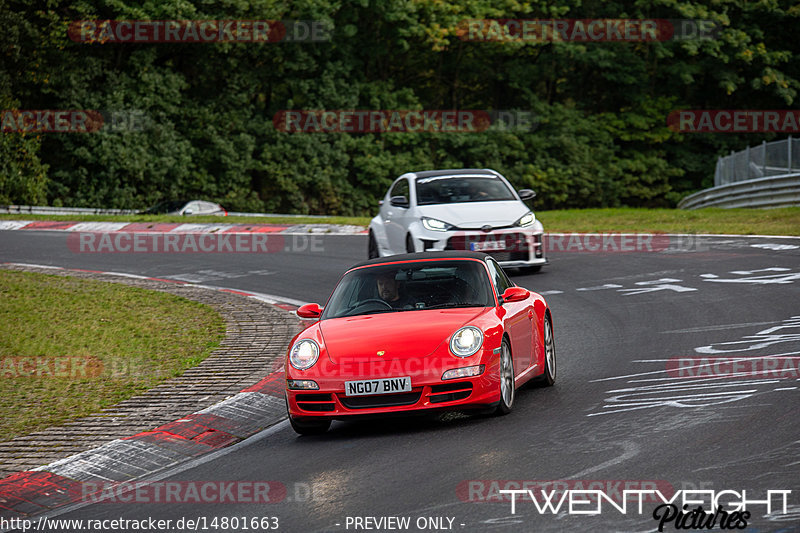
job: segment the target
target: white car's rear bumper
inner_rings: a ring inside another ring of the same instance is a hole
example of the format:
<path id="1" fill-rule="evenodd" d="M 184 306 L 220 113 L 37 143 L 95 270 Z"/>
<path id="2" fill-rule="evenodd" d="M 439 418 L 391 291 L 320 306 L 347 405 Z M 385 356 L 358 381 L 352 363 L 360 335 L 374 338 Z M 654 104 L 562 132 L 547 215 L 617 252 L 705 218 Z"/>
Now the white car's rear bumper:
<path id="1" fill-rule="evenodd" d="M 489 232 L 464 230 L 437 232 L 427 230 L 421 227 L 412 229 L 411 234 L 417 251 L 469 250 L 484 252 L 494 257 L 502 267 L 521 268 L 547 264 L 542 236 L 543 231 L 535 226 L 531 228 L 508 228 L 493 230 Z"/>

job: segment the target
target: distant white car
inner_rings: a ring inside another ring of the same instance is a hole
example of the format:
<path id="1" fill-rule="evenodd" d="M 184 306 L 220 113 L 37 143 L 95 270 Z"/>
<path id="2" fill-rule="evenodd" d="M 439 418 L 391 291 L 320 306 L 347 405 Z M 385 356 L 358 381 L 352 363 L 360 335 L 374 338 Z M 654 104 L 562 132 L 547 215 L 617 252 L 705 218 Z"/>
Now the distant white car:
<path id="1" fill-rule="evenodd" d="M 543 227 L 534 214 L 523 202 L 536 196 L 532 190 L 524 189 L 517 192 L 501 174 L 491 169 L 459 169 L 406 173 L 396 179 L 381 202 L 379 214 L 370 221 L 369 229 L 368 258 L 383 257 L 404 253 L 447 250 L 469 250 L 483 252 L 492 256 L 504 267 L 518 268 L 528 271 L 537 271 L 547 262 L 542 241 Z"/>
<path id="2" fill-rule="evenodd" d="M 185 200 L 179 200 L 175 201 L 168 201 L 162 202 L 153 207 L 141 212 L 141 214 L 155 214 L 178 215 L 190 216 L 191 215 L 212 215 L 227 216 L 227 211 L 220 204 L 206 201 L 196 200 L 189 201 Z"/>

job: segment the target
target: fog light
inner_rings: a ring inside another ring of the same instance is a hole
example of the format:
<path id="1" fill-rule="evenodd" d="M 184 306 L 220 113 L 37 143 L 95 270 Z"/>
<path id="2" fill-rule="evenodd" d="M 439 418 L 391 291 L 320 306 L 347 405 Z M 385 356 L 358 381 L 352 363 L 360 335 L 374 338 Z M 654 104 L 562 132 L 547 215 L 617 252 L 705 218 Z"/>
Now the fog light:
<path id="1" fill-rule="evenodd" d="M 461 368 L 448 370 L 442 375 L 441 379 L 446 380 L 478 376 L 484 372 L 485 365 L 478 365 L 474 366 Z"/>
<path id="2" fill-rule="evenodd" d="M 318 384 L 312 380 L 287 380 L 287 385 L 290 390 L 310 390 L 308 389 L 318 390 L 319 388 Z"/>

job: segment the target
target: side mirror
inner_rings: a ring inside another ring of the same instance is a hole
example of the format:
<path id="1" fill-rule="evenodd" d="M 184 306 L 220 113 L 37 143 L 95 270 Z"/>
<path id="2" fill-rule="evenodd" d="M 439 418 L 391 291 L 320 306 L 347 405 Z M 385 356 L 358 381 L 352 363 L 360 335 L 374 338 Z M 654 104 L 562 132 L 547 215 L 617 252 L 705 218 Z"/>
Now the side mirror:
<path id="1" fill-rule="evenodd" d="M 395 207 L 408 208 L 409 206 L 409 201 L 407 197 L 403 195 L 397 196 L 392 196 L 390 200 L 390 204 Z"/>
<path id="2" fill-rule="evenodd" d="M 301 318 L 319 318 L 323 310 L 317 303 L 310 303 L 302 306 L 297 309 L 296 314 Z"/>
<path id="3" fill-rule="evenodd" d="M 521 200 L 525 201 L 530 200 L 536 197 L 536 192 L 530 189 L 522 189 L 518 191 Z"/>
<path id="4" fill-rule="evenodd" d="M 520 301 L 527 299 L 530 295 L 530 291 L 522 287 L 510 287 L 506 289 L 501 297 L 501 305 L 504 303 Z"/>

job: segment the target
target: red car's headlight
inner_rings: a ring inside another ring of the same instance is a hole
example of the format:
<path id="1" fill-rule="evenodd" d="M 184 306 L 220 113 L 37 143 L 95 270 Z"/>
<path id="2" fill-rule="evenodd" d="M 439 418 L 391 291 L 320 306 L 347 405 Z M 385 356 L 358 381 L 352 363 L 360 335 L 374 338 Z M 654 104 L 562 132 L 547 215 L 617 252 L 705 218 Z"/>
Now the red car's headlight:
<path id="1" fill-rule="evenodd" d="M 452 353 L 459 357 L 467 357 L 473 355 L 481 348 L 483 341 L 483 334 L 481 330 L 474 326 L 467 326 L 458 330 L 451 338 L 450 347 Z"/>
<path id="2" fill-rule="evenodd" d="M 290 364 L 295 368 L 299 370 L 306 370 L 315 364 L 318 359 L 320 350 L 318 344 L 314 341 L 310 339 L 303 339 L 295 343 L 290 352 L 289 359 Z"/>

